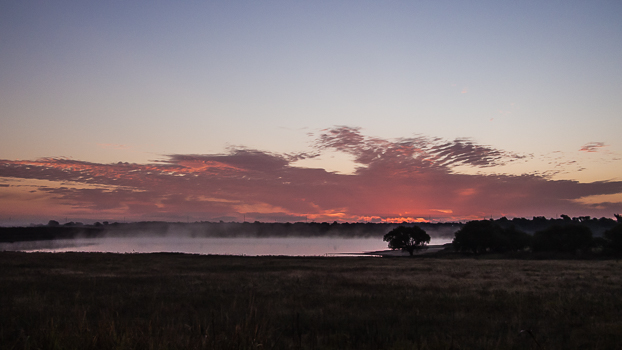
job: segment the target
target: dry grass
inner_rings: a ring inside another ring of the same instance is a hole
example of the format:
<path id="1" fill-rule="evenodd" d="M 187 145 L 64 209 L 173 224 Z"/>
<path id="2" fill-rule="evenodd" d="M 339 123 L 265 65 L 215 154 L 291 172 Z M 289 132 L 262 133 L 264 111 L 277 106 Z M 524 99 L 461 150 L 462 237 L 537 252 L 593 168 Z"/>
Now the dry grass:
<path id="1" fill-rule="evenodd" d="M 0 253 L 0 344 L 6 349 L 266 349 L 270 348 L 339 349 L 613 349 L 622 347 L 622 281 L 621 264 L 614 260 L 601 261 L 437 259 L 234 257 L 166 254 L 126 255 L 76 253 L 54 254 Z"/>

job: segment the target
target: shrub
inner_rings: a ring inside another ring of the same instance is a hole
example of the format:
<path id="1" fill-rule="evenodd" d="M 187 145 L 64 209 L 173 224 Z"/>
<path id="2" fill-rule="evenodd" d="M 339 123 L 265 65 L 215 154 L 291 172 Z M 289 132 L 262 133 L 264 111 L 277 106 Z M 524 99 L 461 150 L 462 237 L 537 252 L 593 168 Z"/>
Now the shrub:
<path id="1" fill-rule="evenodd" d="M 533 250 L 537 252 L 575 252 L 580 251 L 587 252 L 593 245 L 593 239 L 591 230 L 587 226 L 571 224 L 562 226 L 558 225 L 552 226 L 544 230 L 535 233 L 533 239 Z"/>
<path id="2" fill-rule="evenodd" d="M 531 236 L 521 231 L 517 230 L 512 226 L 506 229 L 491 221 L 483 220 L 481 221 L 473 221 L 469 222 L 461 229 L 455 233 L 455 237 L 452 243 L 455 249 L 462 252 L 484 253 L 485 252 L 505 252 L 522 250 L 530 246 Z"/>
<path id="3" fill-rule="evenodd" d="M 619 224 L 604 232 L 604 237 L 605 241 L 604 248 L 606 252 L 611 253 L 617 255 L 622 255 L 622 224 Z"/>

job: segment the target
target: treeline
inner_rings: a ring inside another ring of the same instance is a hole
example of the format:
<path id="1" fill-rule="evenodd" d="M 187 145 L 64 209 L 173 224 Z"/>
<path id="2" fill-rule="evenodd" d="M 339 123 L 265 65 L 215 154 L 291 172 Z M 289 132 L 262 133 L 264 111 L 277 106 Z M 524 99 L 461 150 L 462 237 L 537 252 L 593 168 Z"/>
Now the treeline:
<path id="1" fill-rule="evenodd" d="M 22 241 L 34 241 L 60 239 L 71 239 L 79 237 L 97 237 L 102 235 L 103 231 L 101 228 L 88 226 L 31 226 L 29 227 L 0 227 L 0 242 L 6 243 L 10 243 Z"/>
<path id="2" fill-rule="evenodd" d="M 592 231 L 595 236 L 600 236 L 607 230 L 615 226 L 620 217 L 618 214 L 614 214 L 617 219 L 613 219 L 604 217 L 599 218 L 587 216 L 570 217 L 567 215 L 563 214 L 558 218 L 552 218 L 548 219 L 542 216 L 535 216 L 531 219 L 523 218 L 518 218 L 508 219 L 504 217 L 493 221 L 505 228 L 514 227 L 519 230 L 529 233 L 534 233 L 545 229 L 551 226 L 559 225 L 578 224 L 588 227 Z"/>
<path id="3" fill-rule="evenodd" d="M 528 252 L 541 253 L 580 253 L 584 254 L 591 253 L 610 255 L 622 255 L 622 219 L 621 215 L 616 215 L 617 221 L 609 219 L 603 220 L 599 219 L 593 220 L 588 217 L 578 220 L 573 220 L 564 215 L 560 220 L 533 220 L 526 225 L 520 226 L 514 220 L 484 220 L 467 222 L 456 234 L 451 247 L 458 252 L 479 254 L 486 253 Z M 532 234 L 526 233 L 525 226 L 532 228 L 541 223 L 541 229 L 537 230 Z M 602 231 L 602 235 L 595 236 L 591 227 L 595 227 Z M 546 221 L 547 225 L 543 225 Z"/>
<path id="4" fill-rule="evenodd" d="M 124 237 L 141 235 L 150 236 L 215 237 L 219 238 L 242 237 L 362 237 L 381 239 L 386 233 L 399 226 L 398 224 L 380 223 L 330 223 L 304 222 L 288 223 L 236 222 L 205 222 L 185 223 L 151 222 L 119 223 L 97 222 L 91 225 L 87 225 L 77 222 L 70 222 L 62 224 L 52 220 L 46 225 L 42 225 L 26 227 L 0 227 L 0 242 L 28 241 L 58 239 L 68 239 L 82 237 L 98 237 L 109 236 Z M 451 238 L 462 225 L 455 223 L 424 223 L 417 224 L 436 237 L 444 237 Z"/>

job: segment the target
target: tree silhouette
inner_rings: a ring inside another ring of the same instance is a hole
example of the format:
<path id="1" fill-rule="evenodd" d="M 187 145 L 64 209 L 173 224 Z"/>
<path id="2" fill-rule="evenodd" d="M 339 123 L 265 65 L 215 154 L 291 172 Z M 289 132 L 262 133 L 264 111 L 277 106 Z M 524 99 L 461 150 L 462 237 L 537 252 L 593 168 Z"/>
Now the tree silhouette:
<path id="1" fill-rule="evenodd" d="M 531 239 L 529 235 L 516 229 L 513 225 L 505 229 L 493 221 L 487 220 L 471 221 L 455 233 L 455 237 L 452 243 L 456 250 L 462 252 L 482 253 L 489 252 L 500 252 L 519 251 L 529 247 Z"/>
<path id="2" fill-rule="evenodd" d="M 538 251 L 575 252 L 579 250 L 585 252 L 589 251 L 594 244 L 591 230 L 587 227 L 583 225 L 573 224 L 561 226 L 559 225 L 554 225 L 544 230 L 535 232 L 533 239 L 533 250 Z"/>
<path id="3" fill-rule="evenodd" d="M 382 240 L 388 243 L 388 247 L 393 250 L 400 249 L 403 251 L 407 251 L 412 257 L 415 250 L 422 249 L 429 243 L 430 237 L 424 230 L 417 226 L 410 227 L 400 226 L 387 233 Z"/>
<path id="4" fill-rule="evenodd" d="M 612 253 L 616 255 L 622 255 L 622 222 L 614 227 L 604 232 L 604 237 L 606 241 L 605 248 L 607 252 Z"/>

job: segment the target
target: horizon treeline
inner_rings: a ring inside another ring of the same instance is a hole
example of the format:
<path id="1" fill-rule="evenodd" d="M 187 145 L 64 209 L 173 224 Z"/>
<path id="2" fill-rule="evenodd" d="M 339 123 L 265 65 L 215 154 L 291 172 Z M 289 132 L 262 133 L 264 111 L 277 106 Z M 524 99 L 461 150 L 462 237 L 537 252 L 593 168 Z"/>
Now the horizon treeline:
<path id="1" fill-rule="evenodd" d="M 61 225 L 57 221 L 51 220 L 47 225 L 42 225 L 23 227 L 0 227 L 0 242 L 8 242 L 59 239 L 84 238 L 92 238 L 108 236 L 124 237 L 129 236 L 168 236 L 229 238 L 242 237 L 337 237 L 382 238 L 386 233 L 402 224 L 384 223 L 356 223 L 298 222 L 294 223 L 230 222 L 201 222 L 189 223 L 151 222 L 119 223 L 97 222 L 92 225 L 71 222 Z M 462 225 L 455 223 L 425 223 L 420 225 L 434 234 L 435 237 L 443 237 L 450 238 Z"/>
<path id="2" fill-rule="evenodd" d="M 434 238 L 454 238 L 454 234 L 468 224 L 460 222 L 426 223 L 381 223 L 297 222 L 293 223 L 237 222 L 198 222 L 190 223 L 151 221 L 128 223 L 110 223 L 105 221 L 87 225 L 77 222 L 60 223 L 51 219 L 47 225 L 33 225 L 25 227 L 0 227 L 0 242 L 28 241 L 58 239 L 68 239 L 81 237 L 90 238 L 106 236 L 126 236 L 141 235 L 164 236 L 213 237 L 219 238 L 236 237 L 325 237 L 330 236 L 345 237 L 382 238 L 385 234 L 399 226 L 419 226 Z M 589 216 L 571 217 L 562 214 L 559 218 L 548 219 L 542 216 L 536 216 L 531 219 L 523 218 L 506 218 L 479 220 L 494 223 L 505 230 L 511 227 L 515 230 L 531 234 L 555 225 L 579 224 L 586 227 L 597 237 L 603 236 L 604 232 L 614 227 L 622 218 L 615 213 L 616 220 L 609 218 L 593 218 Z"/>
<path id="3" fill-rule="evenodd" d="M 622 216 L 615 214 L 617 221 L 594 219 L 587 217 L 572 219 L 565 215 L 559 220 L 550 220 L 535 218 L 529 223 L 533 226 L 540 226 L 532 235 L 509 220 L 482 220 L 469 222 L 458 230 L 452 243 L 453 250 L 463 253 L 472 253 L 476 254 L 493 253 L 527 252 L 540 253 L 585 254 L 594 253 L 607 255 L 612 254 L 618 255 L 622 253 Z M 597 230 L 598 235 L 593 231 Z"/>

